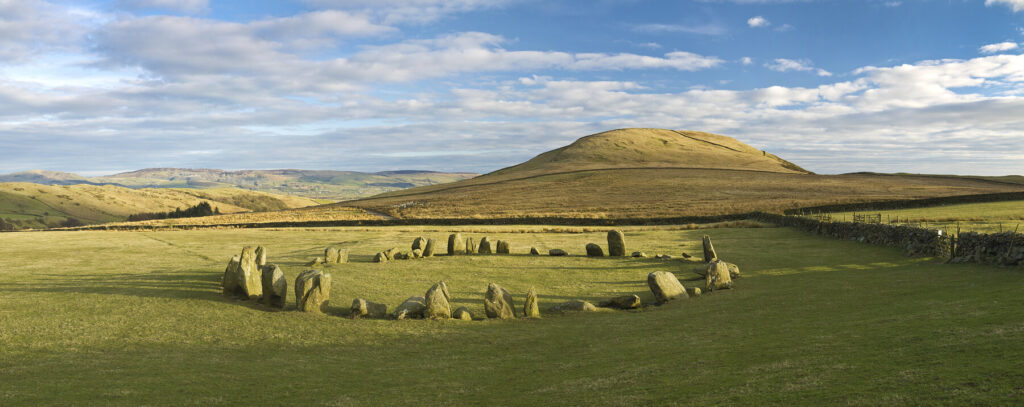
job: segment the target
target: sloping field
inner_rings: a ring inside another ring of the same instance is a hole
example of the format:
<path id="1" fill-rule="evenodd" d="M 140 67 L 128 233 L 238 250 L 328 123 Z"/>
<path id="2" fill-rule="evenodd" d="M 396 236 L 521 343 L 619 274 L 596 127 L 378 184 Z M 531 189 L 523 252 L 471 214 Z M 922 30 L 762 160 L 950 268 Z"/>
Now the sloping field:
<path id="1" fill-rule="evenodd" d="M 882 222 L 886 223 L 907 224 L 915 224 L 955 232 L 959 226 L 961 231 L 972 231 L 982 233 L 999 233 L 1009 231 L 1023 231 L 1018 226 L 1024 223 L 1024 201 L 1009 201 L 1005 202 L 994 202 L 948 205 L 909 209 L 835 212 L 829 214 L 834 220 L 852 220 L 854 214 L 862 214 L 879 215 Z"/>
<path id="2" fill-rule="evenodd" d="M 496 228 L 472 236 L 511 241 L 514 255 L 442 257 L 379 264 L 367 262 L 374 251 L 407 244 L 418 235 L 442 240 L 450 230 L 432 227 L 317 230 L 232 230 L 140 232 L 53 232 L 0 234 L 0 258 L 19 267 L 0 268 L 0 399 L 4 405 L 216 405 L 475 405 L 479 404 L 532 405 L 1012 405 L 1024 403 L 1024 272 L 978 265 L 951 265 L 903 257 L 898 250 L 819 238 L 787 229 L 727 229 L 680 231 L 627 231 L 627 249 L 659 253 L 698 252 L 701 235 L 710 233 L 721 257 L 740 265 L 744 275 L 732 289 L 641 311 L 559 316 L 545 312 L 543 320 L 489 321 L 354 321 L 342 317 L 354 297 L 395 305 L 408 296 L 421 295 L 437 280 L 446 280 L 456 306 L 465 306 L 479 316 L 486 283 L 497 282 L 511 291 L 520 307 L 527 288 L 537 287 L 542 308 L 574 298 L 595 301 L 615 295 L 636 293 L 650 299 L 644 276 L 655 270 L 675 271 L 687 287 L 697 284 L 679 263 L 649 259 L 580 257 L 585 242 L 604 242 L 604 233 L 540 233 L 541 227 L 512 234 Z M 247 243 L 267 246 L 270 260 L 282 265 L 290 284 L 305 262 L 329 244 L 350 248 L 352 263 L 327 268 L 333 277 L 330 316 L 270 310 L 252 302 L 225 299 L 218 286 L 227 259 Z M 522 255 L 529 246 L 566 249 L 575 256 L 561 258 Z"/>

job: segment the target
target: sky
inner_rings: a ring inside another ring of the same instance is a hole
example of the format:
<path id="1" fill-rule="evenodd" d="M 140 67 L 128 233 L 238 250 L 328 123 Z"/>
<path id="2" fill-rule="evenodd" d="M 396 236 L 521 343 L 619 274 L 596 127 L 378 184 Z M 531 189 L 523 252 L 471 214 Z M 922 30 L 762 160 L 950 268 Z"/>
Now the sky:
<path id="1" fill-rule="evenodd" d="M 380 0 L 100 0 L 90 1 L 0 0 L 0 173 L 38 169 L 99 175 L 152 167 L 243 169 L 423 170 L 487 172 L 518 163 L 583 136 L 617 128 L 648 127 L 706 131 L 729 136 L 823 174 L 864 171 L 991 175 L 1024 174 L 1024 0 Z"/>

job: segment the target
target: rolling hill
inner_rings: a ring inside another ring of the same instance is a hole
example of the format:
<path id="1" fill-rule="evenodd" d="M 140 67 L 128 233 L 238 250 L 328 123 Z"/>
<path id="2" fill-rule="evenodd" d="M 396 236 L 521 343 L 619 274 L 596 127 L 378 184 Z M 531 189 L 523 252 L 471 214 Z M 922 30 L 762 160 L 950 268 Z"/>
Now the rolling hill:
<path id="1" fill-rule="evenodd" d="M 112 185 L 133 188 L 190 188 L 197 189 L 220 188 L 239 188 L 276 194 L 293 195 L 329 201 L 352 199 L 413 187 L 444 183 L 466 179 L 478 175 L 470 173 L 450 173 L 412 170 L 369 173 L 350 171 L 324 171 L 287 169 L 279 170 L 252 170 L 230 171 L 210 169 L 152 168 L 104 176 L 89 178 L 70 173 L 36 170 L 0 175 L 0 182 L 27 182 L 49 185 Z"/>
<path id="2" fill-rule="evenodd" d="M 316 205 L 315 201 L 307 198 L 264 193 L 231 188 L 191 189 L 133 189 L 109 185 L 101 186 L 84 184 L 74 185 L 45 185 L 23 182 L 0 183 L 0 217 L 20 228 L 41 228 L 59 226 L 70 218 L 89 224 L 122 221 L 132 214 L 147 212 L 165 212 L 180 208 L 186 208 L 207 201 L 224 213 L 277 211 Z"/>

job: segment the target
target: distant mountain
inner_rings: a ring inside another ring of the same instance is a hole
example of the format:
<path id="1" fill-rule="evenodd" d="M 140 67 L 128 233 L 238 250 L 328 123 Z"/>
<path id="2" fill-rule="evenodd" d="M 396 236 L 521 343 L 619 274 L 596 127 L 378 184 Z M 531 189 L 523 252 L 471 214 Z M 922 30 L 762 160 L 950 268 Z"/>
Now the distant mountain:
<path id="1" fill-rule="evenodd" d="M 130 188 L 195 188 L 199 189 L 232 187 L 278 194 L 292 195 L 331 201 L 354 199 L 407 188 L 452 182 L 474 177 L 478 174 L 408 170 L 371 173 L 349 171 L 326 171 L 289 169 L 275 170 L 250 170 L 230 171 L 210 169 L 152 168 L 105 176 L 88 178 L 69 173 L 35 170 L 4 175 L 0 175 L 0 182 L 29 182 L 47 185 L 75 185 L 80 184 L 120 186 Z"/>

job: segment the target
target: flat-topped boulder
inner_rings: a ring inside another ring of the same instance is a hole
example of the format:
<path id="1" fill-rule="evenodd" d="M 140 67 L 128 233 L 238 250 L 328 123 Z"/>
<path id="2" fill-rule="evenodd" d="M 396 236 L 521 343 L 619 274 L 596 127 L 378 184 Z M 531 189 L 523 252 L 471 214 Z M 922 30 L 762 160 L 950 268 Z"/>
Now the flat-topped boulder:
<path id="1" fill-rule="evenodd" d="M 331 281 L 331 275 L 320 270 L 311 269 L 304 271 L 297 276 L 295 283 L 295 290 L 296 304 L 299 311 L 307 312 L 320 313 L 326 311 L 330 299 Z"/>
<path id="2" fill-rule="evenodd" d="M 640 297 L 634 294 L 635 295 L 629 295 L 614 297 L 610 299 L 599 302 L 599 307 L 622 309 L 631 309 L 640 308 L 642 304 Z"/>
<path id="3" fill-rule="evenodd" d="M 567 256 L 568 254 L 565 250 L 559 249 L 553 249 L 549 250 L 549 255 L 552 256 Z"/>
<path id="4" fill-rule="evenodd" d="M 393 314 L 394 318 L 399 320 L 408 319 L 422 319 L 426 308 L 425 299 L 424 297 L 417 296 L 413 296 L 402 302 L 395 310 Z"/>
<path id="5" fill-rule="evenodd" d="M 686 290 L 673 273 L 665 271 L 656 271 L 649 274 L 647 280 L 650 289 L 654 295 L 657 302 L 662 303 L 678 298 L 689 298 Z"/>
<path id="6" fill-rule="evenodd" d="M 640 251 L 636 251 L 632 253 L 631 256 L 635 258 L 646 258 L 647 256 L 648 255 L 644 252 Z"/>
<path id="7" fill-rule="evenodd" d="M 626 255 L 626 250 L 624 234 L 621 230 L 612 230 L 607 233 L 608 252 L 609 256 L 620 257 Z"/>
<path id="8" fill-rule="evenodd" d="M 387 315 L 387 307 L 385 304 L 377 303 L 360 298 L 355 298 L 351 306 L 349 317 L 355 319 L 361 318 L 374 319 L 384 319 Z"/>
<path id="9" fill-rule="evenodd" d="M 610 311 L 608 308 L 600 308 L 589 302 L 576 299 L 569 301 L 552 306 L 549 310 L 552 312 L 562 313 L 569 312 L 595 312 Z"/>
<path id="10" fill-rule="evenodd" d="M 585 246 L 587 257 L 603 257 L 604 255 L 602 248 L 598 245 L 594 243 L 589 243 Z"/>
<path id="11" fill-rule="evenodd" d="M 484 304 L 485 308 L 485 313 L 488 318 L 509 319 L 513 319 L 516 317 L 514 301 L 510 293 L 499 285 L 490 283 L 485 294 Z"/>
<path id="12" fill-rule="evenodd" d="M 450 304 L 450 295 L 447 287 L 444 281 L 440 281 L 428 289 L 424 297 L 425 303 L 424 317 L 432 319 L 447 319 L 452 317 L 452 310 Z"/>
<path id="13" fill-rule="evenodd" d="M 261 279 L 262 291 L 262 300 L 263 304 L 268 306 L 282 309 L 286 307 L 287 293 L 287 281 L 281 268 L 275 264 L 268 264 L 262 267 Z"/>

